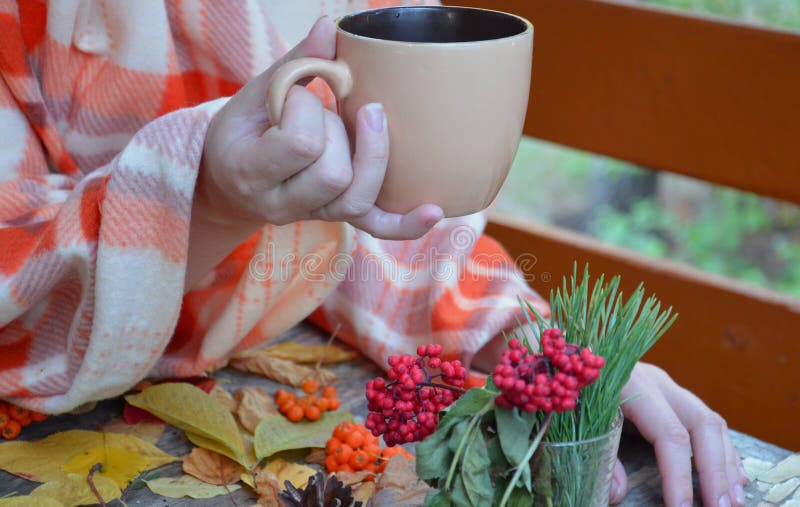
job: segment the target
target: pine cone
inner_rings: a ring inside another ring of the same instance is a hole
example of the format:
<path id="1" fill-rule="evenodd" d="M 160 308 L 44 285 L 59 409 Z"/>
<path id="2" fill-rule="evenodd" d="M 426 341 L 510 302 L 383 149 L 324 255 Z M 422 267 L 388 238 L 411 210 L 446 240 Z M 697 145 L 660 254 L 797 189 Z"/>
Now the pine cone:
<path id="1" fill-rule="evenodd" d="M 279 493 L 280 498 L 286 507 L 362 507 L 362 502 L 355 501 L 352 495 L 352 490 L 351 486 L 345 486 L 334 475 L 327 479 L 320 471 L 314 476 L 310 478 L 305 489 L 296 489 L 289 481 L 285 481 L 286 489 Z"/>

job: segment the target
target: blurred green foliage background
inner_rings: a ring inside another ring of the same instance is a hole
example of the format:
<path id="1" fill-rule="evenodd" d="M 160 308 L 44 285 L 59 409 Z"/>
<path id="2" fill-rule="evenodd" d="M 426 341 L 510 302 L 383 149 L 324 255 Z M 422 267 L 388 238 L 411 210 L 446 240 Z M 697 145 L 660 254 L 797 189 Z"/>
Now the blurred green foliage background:
<path id="1" fill-rule="evenodd" d="M 508 180 L 495 206 L 497 210 L 561 226 L 596 237 L 600 240 L 656 257 L 662 257 L 689 264 L 707 271 L 800 296 L 800 207 L 748 193 L 676 175 L 646 170 L 625 162 L 567 148 L 529 138 L 523 138 Z M 734 18 L 742 22 L 800 31 L 800 0 L 630 0 L 631 2 L 688 10 L 696 13 Z"/>

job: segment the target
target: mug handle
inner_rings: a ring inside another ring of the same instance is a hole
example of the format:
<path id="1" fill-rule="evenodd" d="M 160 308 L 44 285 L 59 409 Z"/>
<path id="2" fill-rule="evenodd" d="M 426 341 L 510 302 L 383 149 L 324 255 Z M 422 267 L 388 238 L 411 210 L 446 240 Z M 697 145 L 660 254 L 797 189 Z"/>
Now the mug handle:
<path id="1" fill-rule="evenodd" d="M 307 57 L 290 61 L 282 65 L 274 74 L 268 88 L 267 103 L 272 125 L 280 121 L 286 96 L 291 86 L 301 79 L 311 77 L 321 77 L 328 83 L 337 99 L 342 100 L 352 91 L 352 77 L 348 65 L 340 60 L 329 60 L 318 58 Z"/>

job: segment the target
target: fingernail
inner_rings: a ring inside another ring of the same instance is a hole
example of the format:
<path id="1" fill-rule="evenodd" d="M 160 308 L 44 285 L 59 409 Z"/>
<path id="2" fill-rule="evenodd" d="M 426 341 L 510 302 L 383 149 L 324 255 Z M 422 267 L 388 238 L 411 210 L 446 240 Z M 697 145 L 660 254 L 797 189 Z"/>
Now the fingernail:
<path id="1" fill-rule="evenodd" d="M 385 115 L 383 107 L 380 103 L 370 103 L 365 106 L 368 126 L 375 132 L 379 133 L 383 131 L 385 124 Z"/>
<path id="2" fill-rule="evenodd" d="M 737 503 L 741 505 L 745 505 L 745 500 L 746 500 L 744 491 L 741 485 L 737 483 L 734 485 L 733 490 L 734 497 Z"/>
<path id="3" fill-rule="evenodd" d="M 719 498 L 718 503 L 718 507 L 731 507 L 731 503 L 730 498 L 728 494 L 724 494 Z"/>

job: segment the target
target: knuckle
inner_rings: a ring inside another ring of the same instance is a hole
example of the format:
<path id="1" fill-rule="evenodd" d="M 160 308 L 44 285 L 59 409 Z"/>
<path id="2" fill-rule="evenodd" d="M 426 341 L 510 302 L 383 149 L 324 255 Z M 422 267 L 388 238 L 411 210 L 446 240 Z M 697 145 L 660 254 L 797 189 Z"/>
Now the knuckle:
<path id="1" fill-rule="evenodd" d="M 317 160 L 324 153 L 324 142 L 322 137 L 303 131 L 290 134 L 287 141 L 288 149 L 291 154 L 301 159 L 309 161 Z"/>
<path id="2" fill-rule="evenodd" d="M 727 429 L 727 425 L 724 419 L 717 413 L 713 411 L 709 410 L 702 416 L 701 422 L 703 425 L 712 429 L 715 431 L 723 432 Z"/>
<path id="3" fill-rule="evenodd" d="M 685 427 L 678 425 L 673 425 L 665 430 L 663 434 L 663 439 L 673 445 L 683 447 L 689 447 L 691 440 L 689 432 Z"/>
<path id="4" fill-rule="evenodd" d="M 343 213 L 349 217 L 361 217 L 367 214 L 370 210 L 373 204 L 367 200 L 361 199 L 348 199 L 343 204 Z"/>
<path id="5" fill-rule="evenodd" d="M 336 169 L 325 171 L 321 174 L 319 181 L 320 184 L 326 192 L 338 194 L 342 193 L 350 185 L 352 178 L 351 172 L 343 169 Z"/>

